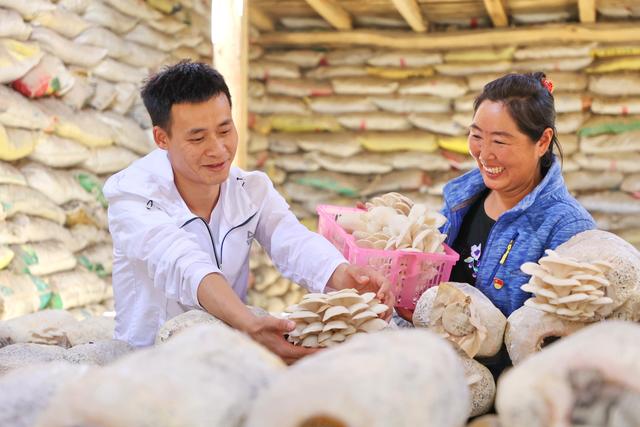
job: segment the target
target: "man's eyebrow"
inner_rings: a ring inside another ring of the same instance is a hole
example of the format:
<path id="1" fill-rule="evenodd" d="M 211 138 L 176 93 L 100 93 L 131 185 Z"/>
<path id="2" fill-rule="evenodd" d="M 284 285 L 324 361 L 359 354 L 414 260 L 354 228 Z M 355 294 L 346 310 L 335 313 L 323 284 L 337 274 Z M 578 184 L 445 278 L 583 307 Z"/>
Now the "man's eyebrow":
<path id="1" fill-rule="evenodd" d="M 188 133 L 190 135 L 202 132 L 208 130 L 205 128 L 193 128 L 189 130 Z"/>
<path id="2" fill-rule="evenodd" d="M 218 124 L 218 127 L 223 126 L 224 126 L 228 125 L 232 123 L 232 119 L 226 119 L 226 120 Z"/>
<path id="3" fill-rule="evenodd" d="M 492 135 L 504 136 L 513 138 L 515 136 L 511 134 L 511 133 L 503 131 L 494 131 L 496 132 L 491 132 Z M 471 124 L 469 127 L 473 129 L 481 132 L 482 130 L 480 127 L 475 124 Z"/>

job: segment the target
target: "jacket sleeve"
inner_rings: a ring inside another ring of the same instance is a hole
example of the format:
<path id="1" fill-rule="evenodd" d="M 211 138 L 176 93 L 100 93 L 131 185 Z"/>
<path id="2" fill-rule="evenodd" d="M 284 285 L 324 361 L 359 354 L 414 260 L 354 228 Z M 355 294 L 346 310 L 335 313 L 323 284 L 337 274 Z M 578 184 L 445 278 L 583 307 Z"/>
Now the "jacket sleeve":
<path id="1" fill-rule="evenodd" d="M 192 235 L 175 225 L 170 216 L 156 207 L 146 208 L 146 201 L 142 197 L 125 194 L 109 196 L 108 220 L 115 250 L 129 262 L 142 264 L 153 281 L 153 286 L 163 291 L 167 298 L 188 306 L 199 307 L 197 292 L 201 280 L 210 273 L 221 273 L 212 261 L 211 256 L 202 250 Z"/>
<path id="2" fill-rule="evenodd" d="M 268 193 L 263 204 L 256 230 L 256 238 L 261 245 L 268 253 L 277 269 L 287 278 L 313 292 L 323 292 L 329 279 L 338 265 L 347 262 L 340 252 L 327 240 L 320 235 L 309 230 L 299 222 L 284 199 L 275 189 L 269 180 L 268 185 Z"/>

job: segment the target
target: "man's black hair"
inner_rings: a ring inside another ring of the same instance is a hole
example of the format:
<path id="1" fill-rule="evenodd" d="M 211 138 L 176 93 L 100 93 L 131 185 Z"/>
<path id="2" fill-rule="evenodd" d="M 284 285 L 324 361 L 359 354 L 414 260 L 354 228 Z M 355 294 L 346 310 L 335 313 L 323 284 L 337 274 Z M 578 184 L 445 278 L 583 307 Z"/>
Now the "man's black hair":
<path id="1" fill-rule="evenodd" d="M 171 109 L 174 104 L 187 103 L 197 103 L 204 102 L 223 93 L 231 104 L 231 96 L 227 85 L 222 75 L 210 66 L 204 63 L 184 60 L 173 65 L 165 67 L 146 81 L 141 91 L 141 95 L 145 106 L 151 118 L 152 124 L 160 127 L 166 131 L 170 132 Z"/>

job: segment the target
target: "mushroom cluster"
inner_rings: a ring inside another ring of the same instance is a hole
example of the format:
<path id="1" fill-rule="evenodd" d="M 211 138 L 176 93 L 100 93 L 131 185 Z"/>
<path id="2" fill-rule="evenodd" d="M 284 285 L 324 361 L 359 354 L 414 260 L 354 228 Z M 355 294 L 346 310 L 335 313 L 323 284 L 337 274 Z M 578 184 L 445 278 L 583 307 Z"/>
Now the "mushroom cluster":
<path id="1" fill-rule="evenodd" d="M 400 214 L 407 216 L 415 203 L 410 198 L 399 193 L 391 192 L 373 198 L 366 203 L 365 206 L 368 211 L 375 207 L 392 207 Z"/>
<path id="2" fill-rule="evenodd" d="M 358 334 L 380 331 L 388 326 L 387 322 L 379 317 L 390 308 L 386 305 L 381 303 L 372 292 L 360 295 L 355 289 L 347 289 L 324 294 L 314 293 L 306 294 L 298 304 L 291 306 L 286 309 L 289 314 L 287 318 L 296 322 L 296 328 L 288 334 L 288 342 L 306 347 L 329 347 L 338 343 L 346 341 Z"/>
<path id="3" fill-rule="evenodd" d="M 479 356 L 484 357 L 494 356 L 499 351 L 503 341 L 503 334 L 506 324 L 506 318 L 480 290 L 465 283 L 445 282 L 428 290 L 420 297 L 413 314 L 413 322 L 416 327 L 427 327 L 450 342 L 469 357 Z"/>
<path id="4" fill-rule="evenodd" d="M 611 313 L 613 300 L 606 295 L 610 283 L 606 275 L 612 267 L 610 263 L 603 261 L 584 262 L 568 256 L 560 255 L 552 250 L 548 249 L 545 256 L 536 263 L 528 262 L 521 266 L 521 270 L 526 274 L 531 275 L 529 282 L 520 288 L 525 291 L 533 293 L 534 297 L 527 300 L 524 305 L 551 313 L 568 320 L 577 321 L 594 321 L 602 319 Z"/>
<path id="5" fill-rule="evenodd" d="M 430 209 L 424 204 L 414 203 L 407 197 L 396 193 L 388 193 L 382 196 L 376 197 L 366 204 L 367 210 L 360 212 L 350 212 L 339 214 L 337 220 L 339 225 L 354 236 L 356 245 L 361 247 L 388 250 L 398 250 L 431 253 L 444 253 L 443 243 L 447 236 L 441 233 L 438 229 L 446 223 L 446 218 L 438 212 Z"/>

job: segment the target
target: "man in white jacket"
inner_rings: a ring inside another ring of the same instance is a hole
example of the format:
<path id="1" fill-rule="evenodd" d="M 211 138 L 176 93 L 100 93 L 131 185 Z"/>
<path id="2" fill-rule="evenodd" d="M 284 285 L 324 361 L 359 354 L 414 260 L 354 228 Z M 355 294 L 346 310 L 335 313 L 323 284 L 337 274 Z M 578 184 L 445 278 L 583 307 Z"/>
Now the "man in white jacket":
<path id="1" fill-rule="evenodd" d="M 266 175 L 260 172 L 247 172 L 231 165 L 236 152 L 238 137 L 232 118 L 230 93 L 222 76 L 209 66 L 199 63 L 181 62 L 150 77 L 142 91 L 142 97 L 152 120 L 154 140 L 159 148 L 109 179 L 103 189 L 109 204 L 109 226 L 114 245 L 113 281 L 116 315 L 115 337 L 136 346 L 151 345 L 160 326 L 167 320 L 190 309 L 203 309 L 237 329 L 245 332 L 288 362 L 292 362 L 312 351 L 288 343 L 282 336 L 295 326 L 293 322 L 272 317 L 256 317 L 243 303 L 247 292 L 249 268 L 249 251 L 254 238 L 267 251 L 279 271 L 286 277 L 314 292 L 323 292 L 327 286 L 334 289 L 355 288 L 361 291 L 374 291 L 391 307 L 393 300 L 388 281 L 373 270 L 350 265 L 328 241 L 301 225 Z"/>

